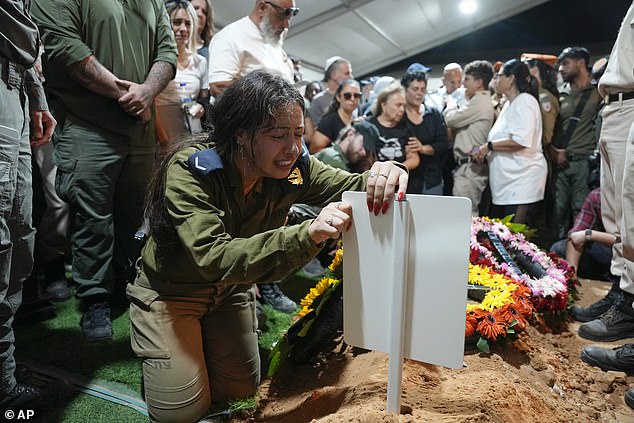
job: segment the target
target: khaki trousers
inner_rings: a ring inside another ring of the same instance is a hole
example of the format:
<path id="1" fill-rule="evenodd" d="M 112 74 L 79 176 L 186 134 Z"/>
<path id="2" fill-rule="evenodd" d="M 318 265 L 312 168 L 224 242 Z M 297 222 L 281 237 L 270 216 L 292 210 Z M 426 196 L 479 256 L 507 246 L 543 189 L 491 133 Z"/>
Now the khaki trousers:
<path id="1" fill-rule="evenodd" d="M 620 278 L 620 288 L 629 293 L 634 294 L 634 187 L 629 179 L 634 169 L 634 132 L 633 128 L 634 116 L 634 100 L 628 100 L 621 102 L 614 102 L 606 105 L 602 112 L 603 120 L 599 144 L 601 156 L 601 205 L 603 222 L 606 232 L 620 236 L 621 242 L 614 243 L 611 273 Z"/>
<path id="2" fill-rule="evenodd" d="M 472 216 L 479 216 L 479 207 L 483 193 L 487 186 L 488 182 L 488 169 L 487 165 L 480 165 L 473 163 L 466 163 L 457 167 L 454 172 L 453 196 L 467 197 L 471 200 L 472 210 Z"/>
<path id="3" fill-rule="evenodd" d="M 143 359 L 144 392 L 151 420 L 161 422 L 194 422 L 202 418 L 212 402 L 246 397 L 254 395 L 260 382 L 260 363 L 257 339 L 257 321 L 255 313 L 255 288 L 251 285 L 227 285 L 219 292 L 211 285 L 208 296 L 186 297 L 161 297 L 155 291 L 135 285 L 128 285 L 128 295 L 131 299 L 130 313 L 131 325 L 131 341 L 134 352 Z M 137 281 L 145 276 L 141 272 Z"/>

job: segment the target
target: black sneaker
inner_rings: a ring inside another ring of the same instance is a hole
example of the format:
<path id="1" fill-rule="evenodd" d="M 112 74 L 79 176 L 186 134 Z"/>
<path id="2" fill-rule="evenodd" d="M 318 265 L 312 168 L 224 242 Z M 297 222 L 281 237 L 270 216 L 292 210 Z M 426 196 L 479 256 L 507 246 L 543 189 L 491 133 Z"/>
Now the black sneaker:
<path id="1" fill-rule="evenodd" d="M 16 362 L 16 367 L 14 371 L 14 376 L 17 382 L 19 383 L 26 382 L 31 377 L 32 373 L 32 372 L 29 366 L 23 364 L 17 363 Z"/>
<path id="2" fill-rule="evenodd" d="M 71 298 L 72 294 L 71 289 L 70 289 L 66 280 L 58 280 L 51 283 L 46 287 L 46 291 L 49 296 L 51 301 L 63 302 Z"/>
<path id="3" fill-rule="evenodd" d="M 0 400 L 0 409 L 37 409 L 57 407 L 65 403 L 72 393 L 72 389 L 68 383 L 64 381 L 54 381 L 43 387 L 38 387 L 31 385 L 19 383 L 7 394 Z"/>
<path id="4" fill-rule="evenodd" d="M 626 403 L 630 408 L 634 409 L 634 388 L 631 388 L 627 390 L 624 396 L 624 399 Z"/>
<path id="5" fill-rule="evenodd" d="M 260 299 L 263 304 L 268 304 L 278 311 L 289 314 L 293 313 L 298 308 L 297 304 L 286 296 L 275 283 L 270 283 L 266 284 L 259 284 L 258 287 L 261 297 Z"/>
<path id="6" fill-rule="evenodd" d="M 570 310 L 571 316 L 576 320 L 582 322 L 589 322 L 596 319 L 609 310 L 611 306 L 617 302 L 622 296 L 622 292 L 617 285 L 616 289 L 612 288 L 605 297 L 587 307 L 573 306 Z"/>
<path id="7" fill-rule="evenodd" d="M 110 305 L 106 302 L 99 302 L 88 305 L 81 320 L 81 326 L 85 339 L 89 342 L 103 342 L 112 340 L 113 333 L 110 310 Z"/>
<path id="8" fill-rule="evenodd" d="M 621 298 L 606 312 L 597 319 L 582 324 L 579 328 L 578 335 L 586 339 L 602 342 L 610 342 L 626 338 L 634 337 L 634 311 L 631 307 L 631 300 L 628 301 Z"/>

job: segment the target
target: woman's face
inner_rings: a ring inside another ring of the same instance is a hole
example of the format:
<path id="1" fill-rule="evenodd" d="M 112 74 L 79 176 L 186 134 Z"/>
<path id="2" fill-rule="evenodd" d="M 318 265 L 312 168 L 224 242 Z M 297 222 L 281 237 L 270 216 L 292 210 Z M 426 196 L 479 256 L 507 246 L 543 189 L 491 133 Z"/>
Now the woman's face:
<path id="1" fill-rule="evenodd" d="M 395 92 L 388 97 L 382 104 L 382 113 L 383 117 L 390 121 L 394 122 L 398 122 L 402 119 L 404 112 L 405 99 L 403 94 L 400 92 Z"/>
<path id="2" fill-rule="evenodd" d="M 407 104 L 413 107 L 420 107 L 423 101 L 424 97 L 426 93 L 426 82 L 421 80 L 412 80 L 409 84 L 405 92 L 405 95 Z"/>
<path id="3" fill-rule="evenodd" d="M 190 17 L 188 13 L 185 9 L 177 9 L 172 15 L 171 21 L 176 43 L 178 47 L 186 47 L 188 43 L 191 34 L 192 22 Z"/>
<path id="4" fill-rule="evenodd" d="M 512 75 L 506 76 L 503 72 L 501 68 L 497 79 L 497 92 L 504 94 L 508 94 L 515 82 L 515 76 L 511 74 Z"/>
<path id="5" fill-rule="evenodd" d="M 356 109 L 358 108 L 361 97 L 361 92 L 359 86 L 355 84 L 350 84 L 343 87 L 337 98 L 340 104 L 340 108 L 348 113 L 352 113 Z"/>
<path id="6" fill-rule="evenodd" d="M 207 9 L 207 0 L 191 0 L 191 3 L 195 10 L 198 20 L 197 25 L 198 23 L 197 30 L 200 35 L 205 27 L 206 23 Z"/>
<path id="7" fill-rule="evenodd" d="M 277 179 L 285 179 L 290 173 L 293 166 L 301 153 L 302 148 L 301 144 L 304 131 L 304 117 L 299 105 L 294 105 L 279 109 L 275 114 L 274 124 L 272 128 L 264 130 L 256 135 L 252 145 L 252 151 L 256 169 L 259 177 L 265 177 Z M 241 142 L 239 136 L 237 141 Z"/>

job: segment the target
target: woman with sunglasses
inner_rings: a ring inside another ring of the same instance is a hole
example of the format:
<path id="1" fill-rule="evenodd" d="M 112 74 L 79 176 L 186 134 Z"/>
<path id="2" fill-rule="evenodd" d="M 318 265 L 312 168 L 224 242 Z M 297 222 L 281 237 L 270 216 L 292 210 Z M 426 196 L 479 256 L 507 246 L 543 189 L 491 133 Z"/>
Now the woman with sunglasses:
<path id="1" fill-rule="evenodd" d="M 331 145 L 333 141 L 337 138 L 341 130 L 351 124 L 354 118 L 354 112 L 358 109 L 360 101 L 362 95 L 360 85 L 356 80 L 344 80 L 338 86 L 331 104 L 322 118 L 310 142 L 310 152 L 314 154 Z"/>
<path id="2" fill-rule="evenodd" d="M 201 131 L 201 119 L 204 113 L 204 106 L 196 101 L 200 99 L 202 104 L 209 94 L 207 83 L 207 60 L 196 52 L 195 43 L 195 37 L 198 19 L 194 8 L 189 1 L 181 0 L 166 3 L 166 7 L 171 23 L 178 51 L 176 76 L 155 99 L 156 121 L 156 135 L 162 150 L 165 151 L 169 145 L 179 139 Z"/>

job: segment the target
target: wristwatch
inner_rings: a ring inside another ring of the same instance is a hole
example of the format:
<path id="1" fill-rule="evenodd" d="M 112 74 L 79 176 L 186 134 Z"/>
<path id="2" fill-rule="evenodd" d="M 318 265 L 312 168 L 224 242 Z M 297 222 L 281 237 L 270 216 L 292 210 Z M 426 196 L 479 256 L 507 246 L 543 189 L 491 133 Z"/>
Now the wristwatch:
<path id="1" fill-rule="evenodd" d="M 490 141 L 487 142 L 488 151 L 493 151 L 493 143 Z"/>
<path id="2" fill-rule="evenodd" d="M 592 241 L 592 229 L 586 229 L 585 232 L 585 241 L 588 242 Z"/>

